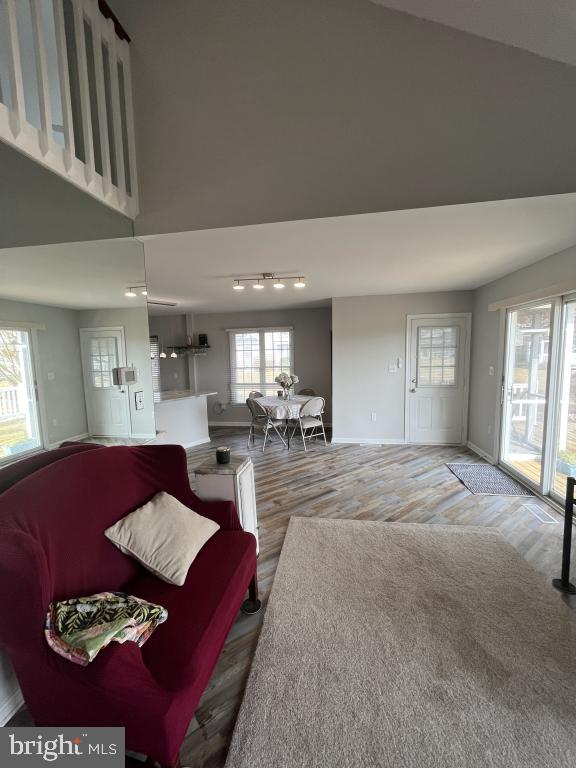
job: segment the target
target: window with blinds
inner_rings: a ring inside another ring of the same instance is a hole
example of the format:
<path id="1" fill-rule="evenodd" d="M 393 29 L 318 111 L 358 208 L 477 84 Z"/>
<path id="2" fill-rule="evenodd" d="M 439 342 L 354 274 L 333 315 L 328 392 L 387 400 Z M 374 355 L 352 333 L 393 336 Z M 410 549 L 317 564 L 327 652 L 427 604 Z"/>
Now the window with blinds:
<path id="1" fill-rule="evenodd" d="M 160 364 L 160 357 L 159 359 L 160 350 L 158 336 L 150 336 L 150 355 L 151 359 L 152 381 L 153 386 L 154 400 L 157 400 L 161 389 Z"/>
<path id="2" fill-rule="evenodd" d="M 279 328 L 240 329 L 229 330 L 230 350 L 230 391 L 232 404 L 244 404 L 251 391 L 256 390 L 265 395 L 275 395 L 280 386 L 273 380 L 282 372 L 293 373 L 293 330 L 289 327 Z"/>

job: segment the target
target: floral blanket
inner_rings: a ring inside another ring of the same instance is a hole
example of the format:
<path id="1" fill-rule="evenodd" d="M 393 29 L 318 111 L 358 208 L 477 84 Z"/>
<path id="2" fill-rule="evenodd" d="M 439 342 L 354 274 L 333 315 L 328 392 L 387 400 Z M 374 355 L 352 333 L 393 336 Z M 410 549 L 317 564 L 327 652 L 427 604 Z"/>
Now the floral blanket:
<path id="1" fill-rule="evenodd" d="M 142 646 L 158 625 L 166 621 L 168 614 L 166 609 L 133 596 L 118 592 L 103 592 L 94 595 L 51 603 L 48 609 L 45 622 L 45 636 L 48 643 L 54 651 L 75 663 L 85 666 L 95 658 L 98 653 L 112 641 L 123 643 L 127 641 L 133 641 Z"/>

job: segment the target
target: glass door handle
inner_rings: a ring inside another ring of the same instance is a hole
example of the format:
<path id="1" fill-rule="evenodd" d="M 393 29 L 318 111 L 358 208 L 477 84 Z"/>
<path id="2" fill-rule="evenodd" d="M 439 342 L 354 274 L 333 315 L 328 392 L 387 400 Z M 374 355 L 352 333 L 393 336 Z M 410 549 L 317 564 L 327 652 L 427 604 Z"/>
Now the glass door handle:
<path id="1" fill-rule="evenodd" d="M 417 381 L 416 378 L 412 378 L 411 381 L 411 386 L 409 391 L 412 393 L 415 393 L 416 391 L 416 385 Z"/>

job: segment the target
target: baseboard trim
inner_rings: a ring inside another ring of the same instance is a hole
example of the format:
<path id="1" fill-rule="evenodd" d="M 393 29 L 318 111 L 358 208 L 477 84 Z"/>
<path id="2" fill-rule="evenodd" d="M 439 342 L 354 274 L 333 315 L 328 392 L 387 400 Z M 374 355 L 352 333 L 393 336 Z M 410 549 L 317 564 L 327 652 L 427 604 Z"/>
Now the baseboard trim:
<path id="1" fill-rule="evenodd" d="M 19 686 L 16 687 L 5 699 L 0 705 L 0 727 L 5 725 L 12 717 L 24 704 L 24 700 Z"/>
<path id="2" fill-rule="evenodd" d="M 372 445 L 405 445 L 405 440 L 385 438 L 366 438 L 352 437 L 348 438 L 338 437 L 332 437 L 331 442 L 338 444 Z"/>
<path id="3" fill-rule="evenodd" d="M 188 449 L 201 445 L 209 444 L 211 441 L 210 437 L 206 438 L 204 438 L 197 440 L 185 443 L 181 443 L 185 449 Z"/>
<path id="4" fill-rule="evenodd" d="M 243 427 L 250 428 L 250 422 L 248 421 L 243 422 L 233 421 L 209 421 L 208 423 L 209 427 L 216 427 L 220 426 L 225 427 Z"/>
<path id="5" fill-rule="evenodd" d="M 89 433 L 85 433 L 73 436 L 66 437 L 48 445 L 48 449 L 54 449 L 60 446 L 64 442 L 77 442 L 85 439 L 89 437 Z"/>
<path id="6" fill-rule="evenodd" d="M 497 463 L 496 459 L 491 455 L 481 449 L 469 440 L 466 444 L 468 448 L 479 456 L 487 461 L 492 465 L 496 465 Z"/>

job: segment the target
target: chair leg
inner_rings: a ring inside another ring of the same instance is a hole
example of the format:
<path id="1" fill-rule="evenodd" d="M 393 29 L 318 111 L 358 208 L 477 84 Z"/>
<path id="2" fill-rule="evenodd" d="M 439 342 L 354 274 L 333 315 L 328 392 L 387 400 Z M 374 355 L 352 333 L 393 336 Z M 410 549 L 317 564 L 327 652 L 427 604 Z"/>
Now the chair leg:
<path id="1" fill-rule="evenodd" d="M 268 426 L 267 424 L 264 433 L 264 438 L 262 452 L 266 451 L 265 450 L 266 443 L 268 436 Z"/>
<path id="2" fill-rule="evenodd" d="M 247 448 L 250 448 L 251 439 L 252 437 L 253 425 L 251 425 L 249 431 L 248 437 Z"/>
<path id="3" fill-rule="evenodd" d="M 258 589 L 257 572 L 255 571 L 249 586 L 249 596 L 247 600 L 245 600 L 241 607 L 241 611 L 246 614 L 253 614 L 258 612 L 261 607 L 261 602 L 258 598 Z"/>
<path id="4" fill-rule="evenodd" d="M 284 446 L 286 447 L 286 443 L 275 424 L 272 424 L 273 429 L 274 429 Z"/>
<path id="5" fill-rule="evenodd" d="M 320 417 L 322 425 L 322 432 L 325 446 L 327 446 L 327 441 L 325 432 L 325 428 L 323 423 L 323 419 L 321 415 Z"/>
<path id="6" fill-rule="evenodd" d="M 307 452 L 305 432 L 302 426 L 302 422 L 300 421 L 299 420 L 299 424 L 302 437 L 303 441 L 303 444 L 305 452 Z"/>

